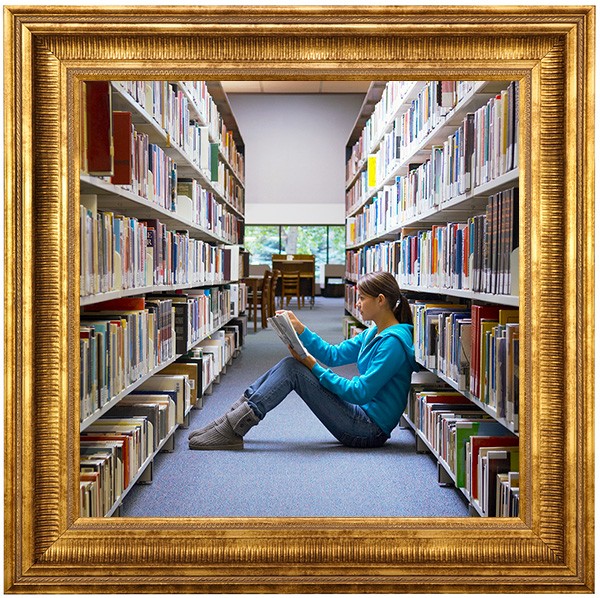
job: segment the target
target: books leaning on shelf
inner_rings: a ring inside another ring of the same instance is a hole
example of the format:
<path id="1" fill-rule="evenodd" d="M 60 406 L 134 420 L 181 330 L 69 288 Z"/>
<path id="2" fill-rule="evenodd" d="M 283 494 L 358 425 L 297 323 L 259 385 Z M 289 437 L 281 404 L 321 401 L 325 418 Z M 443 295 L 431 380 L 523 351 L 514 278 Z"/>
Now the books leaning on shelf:
<path id="1" fill-rule="evenodd" d="M 120 299 L 86 308 L 81 314 L 80 333 L 81 376 L 80 385 L 80 421 L 86 419 L 137 380 L 175 356 L 175 338 L 172 300 L 145 300 L 142 296 Z"/>
<path id="2" fill-rule="evenodd" d="M 473 216 L 465 222 L 452 222 L 442 225 L 435 225 L 428 229 L 405 233 L 401 236 L 398 268 L 399 284 L 421 286 L 429 288 L 471 290 L 475 292 L 518 295 L 518 260 L 515 256 L 518 251 L 518 188 L 512 188 L 490 196 L 487 203 L 485 214 Z"/>
<path id="3" fill-rule="evenodd" d="M 80 215 L 81 237 L 80 295 L 85 296 L 105 292 L 153 286 L 229 282 L 233 276 L 239 276 L 239 246 L 216 246 L 204 241 L 191 238 L 188 231 L 169 231 L 159 219 L 139 219 L 97 209 L 97 195 L 81 195 L 82 202 Z"/>
<path id="4" fill-rule="evenodd" d="M 466 397 L 453 389 L 436 385 L 412 384 L 405 418 L 448 472 L 455 485 L 464 493 L 477 511 L 483 516 L 506 516 L 510 511 L 510 490 L 503 486 L 497 475 L 511 472 L 513 487 L 518 479 L 514 477 L 518 469 L 518 451 L 519 439 L 475 405 Z M 516 510 L 513 500 L 513 514 Z"/>
<path id="5" fill-rule="evenodd" d="M 275 316 L 268 318 L 268 322 L 272 325 L 274 329 L 280 338 L 286 345 L 290 347 L 302 358 L 306 357 L 308 353 L 299 338 L 286 312 L 282 311 L 283 312 L 277 312 Z"/>
<path id="6" fill-rule="evenodd" d="M 346 192 L 346 208 L 348 213 L 364 201 L 374 197 L 373 204 L 384 204 L 377 208 L 386 226 L 393 227 L 405 220 L 468 192 L 505 174 L 518 167 L 518 84 L 512 81 L 505 90 L 498 91 L 495 85 L 469 82 L 471 87 L 475 85 L 490 89 L 484 92 L 490 99 L 474 112 L 467 112 L 461 125 L 449 136 L 437 132 L 428 147 L 415 147 L 430 133 L 443 124 L 446 114 L 472 89 L 466 88 L 449 100 L 444 102 L 443 87 L 457 83 L 444 81 L 420 84 L 423 88 L 414 102 L 405 106 L 404 112 L 396 117 L 378 143 L 366 150 L 361 146 L 361 153 L 368 151 L 368 156 L 356 161 L 354 147 L 348 165 L 353 165 L 350 169 L 368 167 Z M 348 179 L 354 180 L 355 172 L 349 172 Z M 416 163 L 406 163 L 409 159 Z M 403 164 L 403 173 L 399 168 Z"/>
<path id="7" fill-rule="evenodd" d="M 458 390 L 465 393 L 489 408 L 496 417 L 509 424 L 514 431 L 518 431 L 518 387 L 515 383 L 515 378 L 518 374 L 519 311 L 514 309 L 503 309 L 498 306 L 473 304 L 470 309 L 463 305 L 415 301 L 411 303 L 415 332 L 415 357 L 419 363 L 442 376 Z"/>

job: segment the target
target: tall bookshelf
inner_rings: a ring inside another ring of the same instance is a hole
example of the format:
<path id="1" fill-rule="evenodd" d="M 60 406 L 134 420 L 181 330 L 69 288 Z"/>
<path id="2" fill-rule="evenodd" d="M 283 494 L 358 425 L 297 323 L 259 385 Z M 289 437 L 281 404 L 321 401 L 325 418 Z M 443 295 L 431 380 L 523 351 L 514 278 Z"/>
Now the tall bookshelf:
<path id="1" fill-rule="evenodd" d="M 423 370 L 415 375 L 403 423 L 414 430 L 418 450 L 431 451 L 438 463 L 438 482 L 456 486 L 469 502 L 471 512 L 485 517 L 518 515 L 518 113 L 518 85 L 514 82 L 456 81 L 389 81 L 368 118 L 355 126 L 346 148 L 346 289 L 347 335 L 355 334 L 366 325 L 354 308 L 358 276 L 377 269 L 393 273 L 410 302 L 415 323 L 415 354 Z M 465 432 L 471 419 L 475 424 Z"/>
<path id="2" fill-rule="evenodd" d="M 117 514 L 124 498 L 137 481 L 151 482 L 153 459 L 160 450 L 173 450 L 175 430 L 188 425 L 191 408 L 198 407 L 241 348 L 245 331 L 245 293 L 241 249 L 244 227 L 244 144 L 226 96 L 218 82 L 146 81 L 83 82 L 80 149 L 81 253 L 80 312 L 81 388 L 80 423 L 82 515 L 107 516 Z"/>

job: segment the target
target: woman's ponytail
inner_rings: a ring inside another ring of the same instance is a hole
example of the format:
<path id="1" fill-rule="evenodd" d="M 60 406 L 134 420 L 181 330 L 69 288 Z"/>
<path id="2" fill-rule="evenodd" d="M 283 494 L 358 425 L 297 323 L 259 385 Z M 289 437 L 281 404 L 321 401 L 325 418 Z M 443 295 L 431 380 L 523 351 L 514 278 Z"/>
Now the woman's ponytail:
<path id="1" fill-rule="evenodd" d="M 413 324 L 412 312 L 409 304 L 405 296 L 401 294 L 395 305 L 394 309 L 392 310 L 396 319 L 401 323 Z"/>

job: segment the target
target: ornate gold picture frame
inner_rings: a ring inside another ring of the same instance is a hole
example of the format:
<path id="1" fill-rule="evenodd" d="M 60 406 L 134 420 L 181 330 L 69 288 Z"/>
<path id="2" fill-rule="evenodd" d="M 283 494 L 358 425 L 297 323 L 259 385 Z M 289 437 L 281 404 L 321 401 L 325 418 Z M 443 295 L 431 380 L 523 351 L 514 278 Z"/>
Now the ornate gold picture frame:
<path id="1" fill-rule="evenodd" d="M 5 8 L 5 450 L 5 589 L 12 593 L 191 592 L 577 592 L 593 592 L 594 453 L 593 436 L 594 236 L 593 162 L 594 92 L 594 9 L 590 7 L 179 7 Z M 426 79 L 445 78 L 519 80 L 521 96 L 520 192 L 522 205 L 520 229 L 521 365 L 521 518 L 401 519 L 387 518 L 83 519 L 78 517 L 78 292 L 78 81 L 82 79 L 173 79 Z"/>

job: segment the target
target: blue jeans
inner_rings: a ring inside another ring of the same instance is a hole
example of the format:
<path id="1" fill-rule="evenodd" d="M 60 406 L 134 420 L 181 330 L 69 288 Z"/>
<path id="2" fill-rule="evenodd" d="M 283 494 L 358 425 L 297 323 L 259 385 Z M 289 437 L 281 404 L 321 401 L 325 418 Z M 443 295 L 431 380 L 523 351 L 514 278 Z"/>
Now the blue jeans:
<path id="1" fill-rule="evenodd" d="M 389 437 L 372 421 L 361 407 L 347 402 L 321 385 L 309 369 L 290 356 L 280 361 L 246 389 L 245 394 L 249 401 L 249 405 L 260 419 L 273 409 L 292 391 L 296 391 L 306 404 L 338 441 L 347 446 L 361 448 L 381 447 Z"/>

